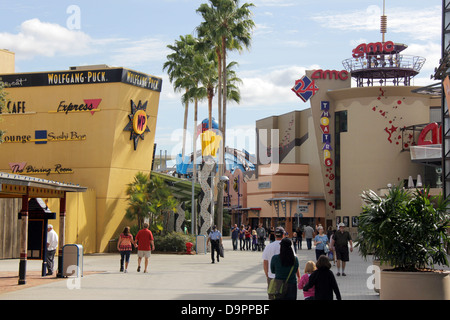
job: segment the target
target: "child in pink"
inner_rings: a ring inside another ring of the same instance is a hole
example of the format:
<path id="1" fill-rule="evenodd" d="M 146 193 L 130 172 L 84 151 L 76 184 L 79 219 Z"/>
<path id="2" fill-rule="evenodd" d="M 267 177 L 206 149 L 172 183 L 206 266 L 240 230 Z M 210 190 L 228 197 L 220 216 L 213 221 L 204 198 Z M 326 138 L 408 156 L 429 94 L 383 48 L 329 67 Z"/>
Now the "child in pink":
<path id="1" fill-rule="evenodd" d="M 304 273 L 304 274 L 301 278 L 299 283 L 298 284 L 298 288 L 299 290 L 303 290 L 303 287 L 308 283 L 309 279 L 309 277 L 312 273 L 312 272 L 316 270 L 316 266 L 314 262 L 312 261 L 308 261 L 305 266 Z M 313 286 L 312 288 L 308 290 L 303 292 L 305 300 L 313 300 L 315 295 L 315 289 Z"/>

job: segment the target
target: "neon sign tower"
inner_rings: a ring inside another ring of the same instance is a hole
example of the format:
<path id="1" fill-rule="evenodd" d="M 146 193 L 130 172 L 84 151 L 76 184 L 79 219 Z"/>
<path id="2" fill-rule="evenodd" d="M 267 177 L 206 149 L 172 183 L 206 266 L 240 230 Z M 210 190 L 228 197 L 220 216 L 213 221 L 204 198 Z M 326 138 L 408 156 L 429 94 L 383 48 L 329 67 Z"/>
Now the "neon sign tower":
<path id="1" fill-rule="evenodd" d="M 407 47 L 407 45 L 395 43 L 391 41 L 385 41 L 385 37 L 387 30 L 387 17 L 385 14 L 385 1 L 383 1 L 383 14 L 381 17 L 381 24 L 382 42 L 377 42 L 358 45 L 353 51 L 353 57 L 343 61 L 344 68 L 349 72 L 356 81 L 357 87 L 374 86 L 380 85 L 381 86 L 391 85 L 398 86 L 402 85 L 407 86 L 411 86 L 411 79 L 419 73 L 425 62 L 425 58 L 416 56 L 412 56 L 401 54 Z"/>

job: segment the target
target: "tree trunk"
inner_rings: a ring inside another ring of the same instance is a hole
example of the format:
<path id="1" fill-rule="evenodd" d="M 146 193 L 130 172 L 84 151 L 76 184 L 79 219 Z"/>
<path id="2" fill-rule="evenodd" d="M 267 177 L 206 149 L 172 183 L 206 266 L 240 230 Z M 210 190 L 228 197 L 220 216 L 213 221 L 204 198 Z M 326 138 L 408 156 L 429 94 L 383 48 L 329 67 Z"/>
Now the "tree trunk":
<path id="1" fill-rule="evenodd" d="M 187 126 L 188 114 L 188 108 L 189 104 L 187 101 L 185 104 L 184 120 L 183 133 L 182 156 L 182 162 L 184 162 L 185 153 L 186 137 Z M 188 90 L 189 89 L 186 89 L 186 93 Z"/>

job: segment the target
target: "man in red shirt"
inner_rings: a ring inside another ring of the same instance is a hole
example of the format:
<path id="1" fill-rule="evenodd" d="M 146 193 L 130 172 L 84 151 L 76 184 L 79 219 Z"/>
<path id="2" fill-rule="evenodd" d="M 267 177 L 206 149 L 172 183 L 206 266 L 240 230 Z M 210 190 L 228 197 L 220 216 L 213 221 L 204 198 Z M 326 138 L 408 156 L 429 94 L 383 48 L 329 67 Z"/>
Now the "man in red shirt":
<path id="1" fill-rule="evenodd" d="M 138 266 L 137 271 L 140 272 L 140 267 L 141 261 L 144 256 L 145 259 L 145 266 L 144 273 L 147 273 L 148 264 L 150 256 L 151 250 L 155 250 L 154 239 L 152 233 L 148 228 L 149 227 L 148 223 L 144 223 L 143 227 L 136 236 L 135 240 L 137 244 L 138 250 Z"/>

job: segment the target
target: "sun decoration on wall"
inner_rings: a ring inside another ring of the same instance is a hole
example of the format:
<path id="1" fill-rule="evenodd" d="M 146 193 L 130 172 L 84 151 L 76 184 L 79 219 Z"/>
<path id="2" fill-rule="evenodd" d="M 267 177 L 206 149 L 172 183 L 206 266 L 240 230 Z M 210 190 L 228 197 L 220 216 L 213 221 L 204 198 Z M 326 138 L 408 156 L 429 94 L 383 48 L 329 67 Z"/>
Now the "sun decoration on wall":
<path id="1" fill-rule="evenodd" d="M 128 115 L 130 121 L 124 129 L 124 131 L 129 131 L 131 132 L 130 136 L 130 140 L 134 140 L 134 149 L 136 151 L 139 140 L 140 139 L 144 140 L 144 134 L 151 131 L 148 126 L 148 120 L 149 116 L 147 116 L 146 112 L 147 104 L 147 100 L 143 105 L 140 100 L 137 106 L 133 100 L 131 100 L 131 114 Z"/>

